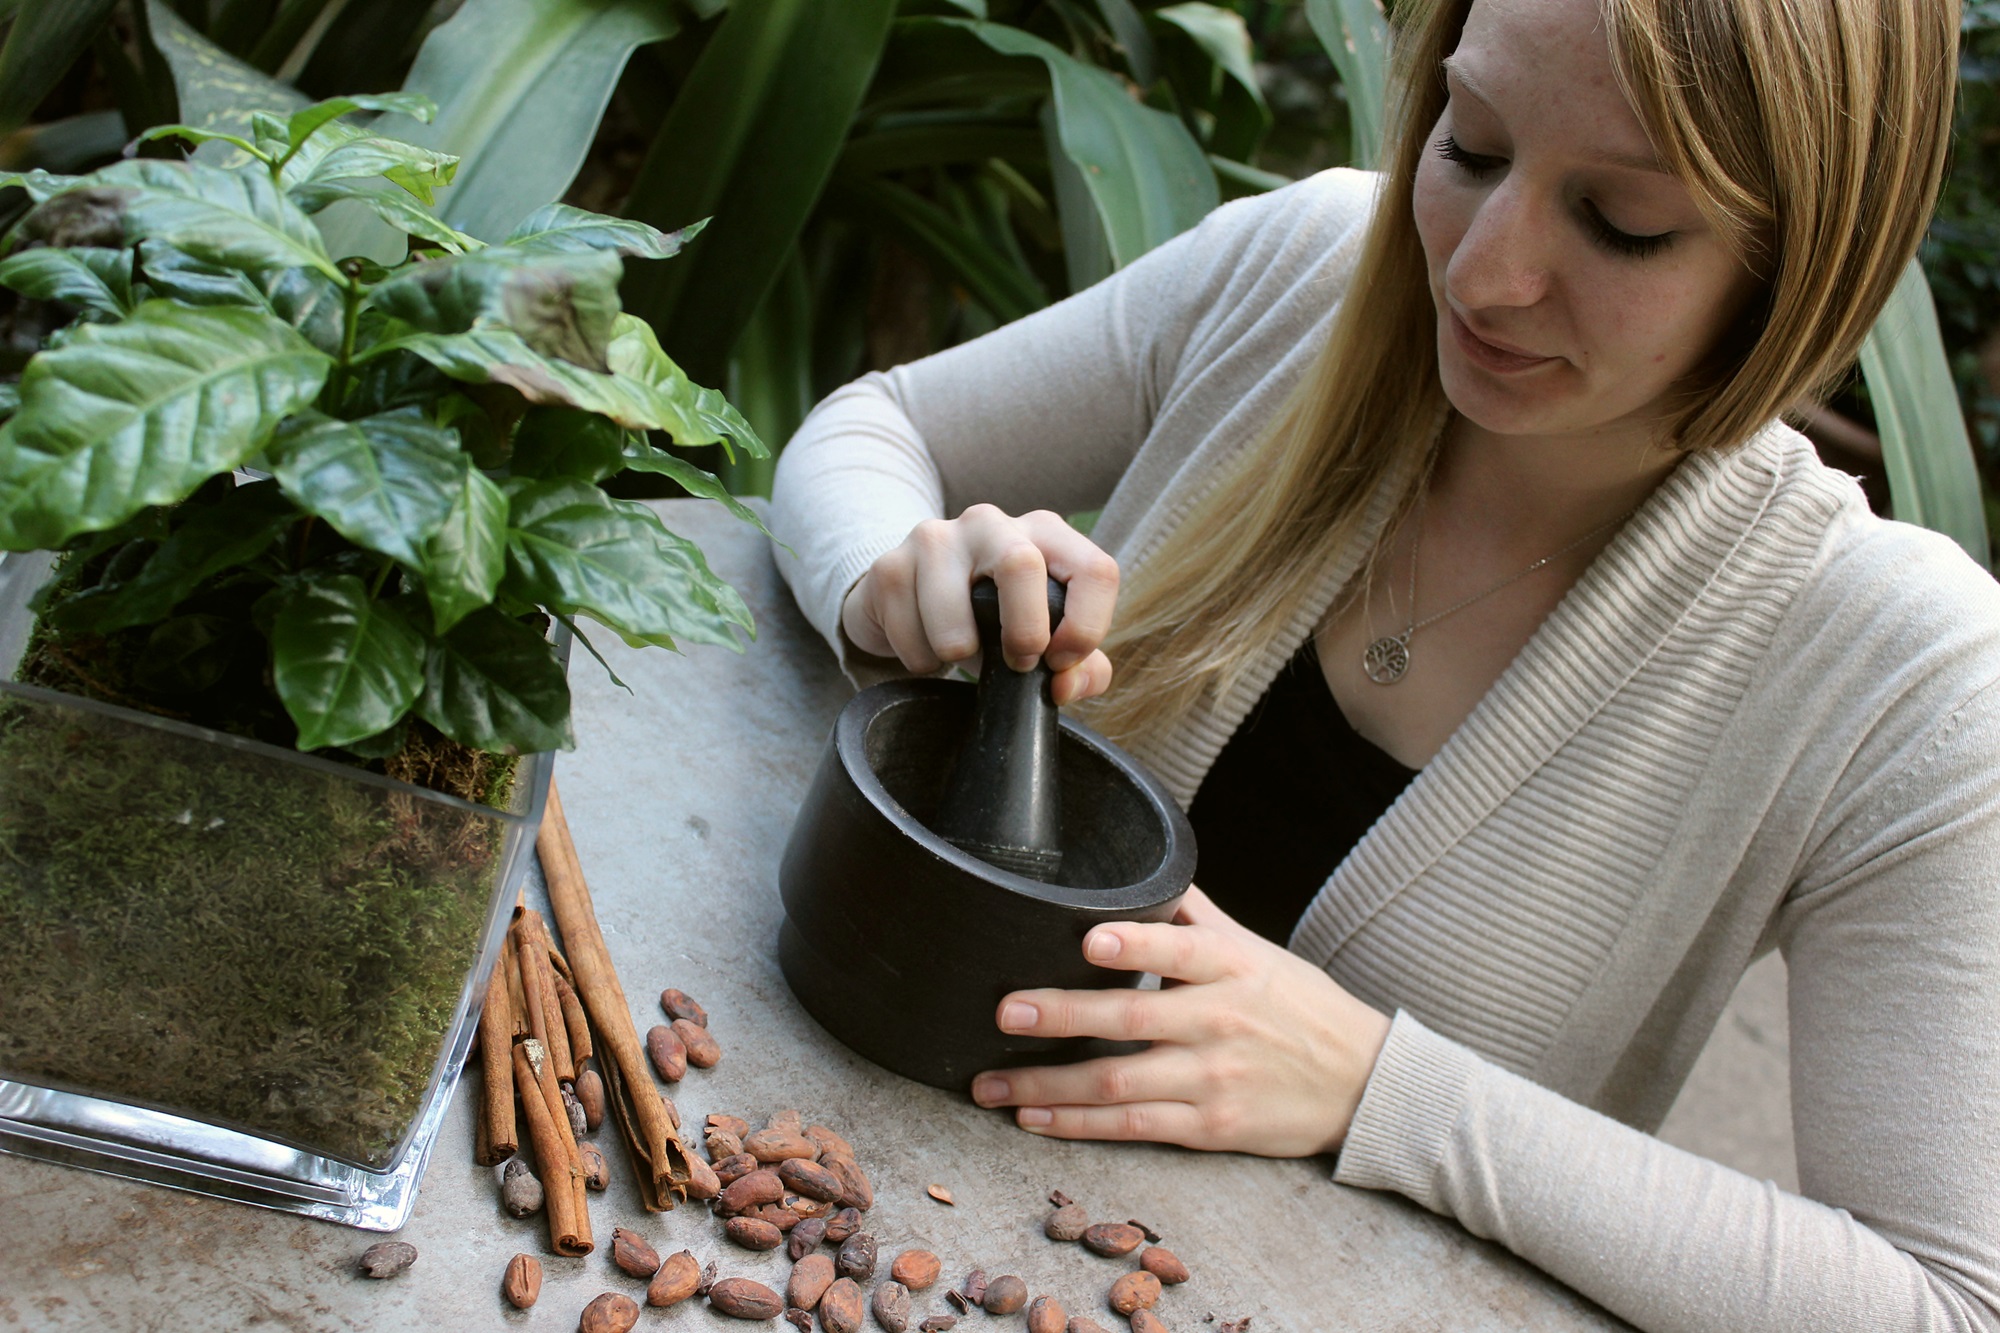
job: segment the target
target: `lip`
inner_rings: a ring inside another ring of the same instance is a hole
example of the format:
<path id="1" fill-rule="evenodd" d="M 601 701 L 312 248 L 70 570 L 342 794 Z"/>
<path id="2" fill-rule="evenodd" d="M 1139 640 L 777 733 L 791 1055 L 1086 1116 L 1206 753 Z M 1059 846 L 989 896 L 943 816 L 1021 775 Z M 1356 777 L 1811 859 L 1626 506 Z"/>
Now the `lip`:
<path id="1" fill-rule="evenodd" d="M 1467 357 L 1485 369 L 1500 374 L 1521 373 L 1558 361 L 1559 357 L 1532 355 L 1511 347 L 1486 340 L 1473 332 L 1453 308 L 1447 308 L 1455 341 Z"/>

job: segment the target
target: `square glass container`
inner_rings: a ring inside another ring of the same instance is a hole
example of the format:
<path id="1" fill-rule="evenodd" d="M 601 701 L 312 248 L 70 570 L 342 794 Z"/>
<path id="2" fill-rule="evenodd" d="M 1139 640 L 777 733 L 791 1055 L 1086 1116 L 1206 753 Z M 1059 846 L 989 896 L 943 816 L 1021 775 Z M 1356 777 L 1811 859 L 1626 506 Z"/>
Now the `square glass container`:
<path id="1" fill-rule="evenodd" d="M 13 681 L 33 621 L 26 602 L 47 575 L 47 556 L 10 556 L 0 564 L 0 843 L 0 1150 L 381 1231 L 403 1225 L 476 1030 L 477 1007 L 531 855 L 554 756 L 529 755 L 518 762 L 509 809 L 481 806 L 317 757 Z"/>

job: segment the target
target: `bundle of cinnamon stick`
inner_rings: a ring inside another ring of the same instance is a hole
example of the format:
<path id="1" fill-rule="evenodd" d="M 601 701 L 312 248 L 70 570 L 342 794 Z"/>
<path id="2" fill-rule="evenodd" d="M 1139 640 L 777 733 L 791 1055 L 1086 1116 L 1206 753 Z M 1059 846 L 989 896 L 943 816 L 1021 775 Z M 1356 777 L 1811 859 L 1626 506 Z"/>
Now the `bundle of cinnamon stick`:
<path id="1" fill-rule="evenodd" d="M 651 1211 L 670 1211 L 680 1199 L 711 1194 L 714 1174 L 689 1153 L 678 1134 L 679 1115 L 654 1082 L 594 911 L 557 790 L 552 782 L 537 842 L 553 912 L 569 954 L 559 952 L 540 914 L 518 905 L 488 986 L 478 1028 L 484 1091 L 477 1129 L 477 1158 L 482 1165 L 499 1164 L 520 1148 L 517 1100 L 541 1174 L 552 1247 L 558 1255 L 587 1255 L 593 1246 L 586 1200 L 586 1173 L 565 1096 L 592 1058 L 600 1065 L 609 1109 L 630 1151 L 643 1204 Z"/>

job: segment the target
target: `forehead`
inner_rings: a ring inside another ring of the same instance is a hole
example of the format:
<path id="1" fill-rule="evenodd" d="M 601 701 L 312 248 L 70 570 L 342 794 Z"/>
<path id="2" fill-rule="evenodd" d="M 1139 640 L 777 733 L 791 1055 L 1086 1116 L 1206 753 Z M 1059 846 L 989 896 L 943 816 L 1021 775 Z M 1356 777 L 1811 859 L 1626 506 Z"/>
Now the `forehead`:
<path id="1" fill-rule="evenodd" d="M 1617 82 L 1601 0 L 1473 0 L 1459 44 L 1445 62 L 1459 87 L 1471 92 L 1505 122 L 1510 131 L 1552 133 L 1603 155 L 1650 159 L 1654 156 L 1645 129 Z"/>

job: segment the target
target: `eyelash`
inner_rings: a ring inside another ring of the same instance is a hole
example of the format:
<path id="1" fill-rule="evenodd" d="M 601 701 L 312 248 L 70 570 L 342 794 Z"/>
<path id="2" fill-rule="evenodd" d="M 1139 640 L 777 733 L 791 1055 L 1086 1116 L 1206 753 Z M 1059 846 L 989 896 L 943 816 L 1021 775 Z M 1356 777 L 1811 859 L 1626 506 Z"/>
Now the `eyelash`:
<path id="1" fill-rule="evenodd" d="M 1674 237 L 1672 232 L 1649 235 L 1636 235 L 1614 228 L 1588 200 L 1584 203 L 1585 223 L 1594 240 L 1611 252 L 1634 258 L 1646 258 L 1666 248 Z M 1439 154 L 1473 179 L 1482 179 L 1503 165 L 1503 159 L 1469 152 L 1451 135 L 1446 135 L 1433 146 Z"/>

